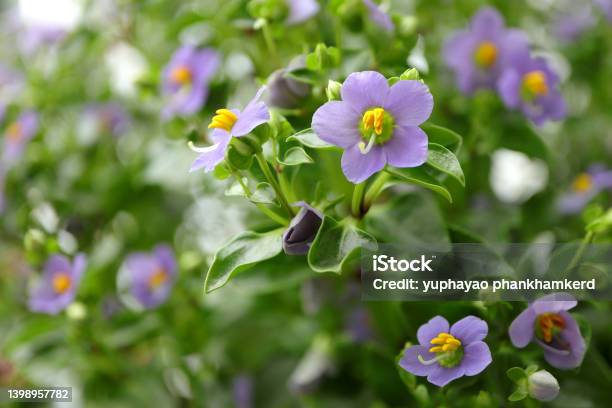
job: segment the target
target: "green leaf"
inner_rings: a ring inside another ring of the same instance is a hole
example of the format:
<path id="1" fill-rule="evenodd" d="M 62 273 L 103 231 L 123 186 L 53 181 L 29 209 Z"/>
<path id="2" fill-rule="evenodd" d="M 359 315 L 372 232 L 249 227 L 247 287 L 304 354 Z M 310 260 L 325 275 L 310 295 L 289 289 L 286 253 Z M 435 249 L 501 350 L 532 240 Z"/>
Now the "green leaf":
<path id="1" fill-rule="evenodd" d="M 331 218 L 326 215 L 312 245 L 308 254 L 308 261 L 311 268 L 317 272 L 331 272 L 340 273 L 344 265 L 355 256 L 358 251 L 362 248 L 367 248 L 373 250 L 377 247 L 376 240 L 368 233 L 357 228 L 353 225 L 348 223 L 340 223 Z"/>
<path id="2" fill-rule="evenodd" d="M 287 141 L 297 141 L 304 145 L 308 147 L 317 149 L 334 148 L 335 146 L 324 141 L 310 128 L 308 128 L 288 137 Z"/>
<path id="3" fill-rule="evenodd" d="M 205 290 L 207 294 L 223 286 L 231 279 L 234 274 L 245 271 L 258 263 L 271 258 L 282 252 L 282 235 L 283 229 L 278 229 L 265 233 L 257 233 L 250 231 L 245 232 L 237 236 L 224 246 L 218 250 L 210 267 L 206 275 L 205 282 Z"/>
<path id="4" fill-rule="evenodd" d="M 513 381 L 517 383 L 523 380 L 527 379 L 527 375 L 525 372 L 525 370 L 519 367 L 512 367 L 506 371 L 506 375 Z"/>
<path id="5" fill-rule="evenodd" d="M 465 177 L 460 164 L 455 154 L 443 146 L 435 143 L 430 143 L 427 162 L 428 165 L 456 179 L 462 186 L 465 186 Z"/>
<path id="6" fill-rule="evenodd" d="M 397 178 L 406 182 L 420 186 L 431 190 L 442 196 L 447 200 L 452 203 L 452 197 L 449 191 L 436 179 L 425 172 L 423 168 L 419 167 L 415 168 L 405 168 L 399 169 L 390 167 L 386 167 L 385 171 Z"/>
<path id="7" fill-rule="evenodd" d="M 508 398 L 509 401 L 513 401 L 514 402 L 522 400 L 528 396 L 527 391 L 520 389 L 522 390 L 518 390 L 511 394 Z"/>
<path id="8" fill-rule="evenodd" d="M 262 183 L 257 184 L 256 188 L 249 200 L 254 203 L 267 204 L 276 204 L 275 199 L 276 196 L 273 187 L 269 183 L 265 182 L 260 182 Z"/>
<path id="9" fill-rule="evenodd" d="M 419 125 L 427 134 L 430 143 L 435 143 L 447 148 L 455 153 L 457 153 L 461 146 L 463 141 L 461 136 L 455 132 L 447 128 L 430 123 Z"/>
<path id="10" fill-rule="evenodd" d="M 313 159 L 305 152 L 303 148 L 299 147 L 292 147 L 286 152 L 283 161 L 279 160 L 280 163 L 286 166 L 294 166 L 309 163 L 313 163 Z"/>
<path id="11" fill-rule="evenodd" d="M 236 180 L 230 184 L 228 188 L 224 191 L 225 196 L 232 197 L 245 197 L 246 195 L 242 186 L 239 182 L 240 181 Z M 242 180 L 245 185 L 248 185 L 248 179 L 245 177 L 243 177 Z"/>

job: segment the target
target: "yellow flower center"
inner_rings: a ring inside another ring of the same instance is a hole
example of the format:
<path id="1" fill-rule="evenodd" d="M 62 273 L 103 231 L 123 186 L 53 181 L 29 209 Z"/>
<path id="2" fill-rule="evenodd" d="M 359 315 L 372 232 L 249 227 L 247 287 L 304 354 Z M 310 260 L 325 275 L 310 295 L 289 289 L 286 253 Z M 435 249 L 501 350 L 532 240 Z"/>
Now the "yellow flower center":
<path id="1" fill-rule="evenodd" d="M 208 126 L 209 129 L 216 128 L 225 130 L 229 132 L 232 128 L 238 118 L 235 113 L 228 109 L 220 109 L 215 112 L 217 114 L 213 118 L 211 122 Z"/>
<path id="2" fill-rule="evenodd" d="M 53 288 L 56 293 L 61 294 L 65 293 L 71 287 L 72 283 L 71 277 L 66 272 L 61 272 L 54 275 L 52 280 L 52 284 Z"/>
<path id="3" fill-rule="evenodd" d="M 538 317 L 539 330 L 543 339 L 547 343 L 551 343 L 555 332 L 564 328 L 565 328 L 565 323 L 564 319 L 560 315 L 553 313 L 544 313 Z"/>
<path id="4" fill-rule="evenodd" d="M 587 173 L 582 173 L 575 179 L 572 185 L 573 190 L 577 192 L 582 193 L 588 192 L 592 188 L 593 184 L 593 180 L 591 175 Z"/>
<path id="5" fill-rule="evenodd" d="M 431 344 L 432 346 L 429 350 L 429 352 L 436 353 L 442 353 L 454 351 L 458 349 L 461 345 L 461 341 L 457 339 L 452 335 L 448 333 L 440 333 L 438 336 L 431 340 Z"/>
<path id="6" fill-rule="evenodd" d="M 148 284 L 151 289 L 156 289 L 168 280 L 168 274 L 165 269 L 161 268 L 159 268 L 150 276 Z"/>
<path id="7" fill-rule="evenodd" d="M 478 65 L 485 68 L 488 68 L 495 64 L 498 56 L 498 49 L 494 43 L 490 42 L 483 42 L 477 47 L 475 54 L 475 59 Z"/>
<path id="8" fill-rule="evenodd" d="M 376 135 L 381 135 L 383 131 L 383 123 L 385 116 L 385 112 L 383 108 L 375 108 L 365 112 L 362 118 L 362 127 L 364 131 L 368 132 L 373 129 Z"/>
<path id="9" fill-rule="evenodd" d="M 172 81 L 178 84 L 184 85 L 190 83 L 192 79 L 192 72 L 188 67 L 184 66 L 180 66 L 173 69 L 171 73 L 171 77 Z"/>
<path id="10" fill-rule="evenodd" d="M 18 122 L 15 122 L 10 125 L 7 129 L 6 134 L 7 132 L 7 137 L 10 141 L 15 142 L 19 141 L 23 136 L 23 129 L 22 125 Z"/>
<path id="11" fill-rule="evenodd" d="M 523 79 L 523 83 L 525 88 L 531 95 L 536 96 L 543 96 L 548 94 L 548 86 L 546 82 L 546 77 L 544 72 L 538 70 L 532 71 L 524 75 Z"/>

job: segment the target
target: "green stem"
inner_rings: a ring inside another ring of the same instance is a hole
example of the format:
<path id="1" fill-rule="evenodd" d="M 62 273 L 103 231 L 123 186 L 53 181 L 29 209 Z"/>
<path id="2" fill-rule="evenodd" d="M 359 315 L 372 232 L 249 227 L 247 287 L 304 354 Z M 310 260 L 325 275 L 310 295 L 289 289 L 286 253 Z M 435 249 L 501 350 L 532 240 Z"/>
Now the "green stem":
<path id="1" fill-rule="evenodd" d="M 260 203 L 254 203 L 262 213 L 266 215 L 274 221 L 284 226 L 288 225 L 288 221 L 264 205 Z M 249 188 L 244 182 L 240 174 L 232 173 L 237 180 L 241 186 L 246 196 L 250 199 L 252 195 L 252 193 Z"/>
<path id="2" fill-rule="evenodd" d="M 268 181 L 275 191 L 278 199 L 283 207 L 284 207 L 292 219 L 296 215 L 289 203 L 278 182 L 270 170 L 269 166 L 266 160 L 261 152 L 255 156 L 262 171 L 264 175 Z"/>
<path id="3" fill-rule="evenodd" d="M 590 230 L 585 236 L 582 241 L 579 247 L 567 268 L 565 269 L 564 276 L 566 276 L 570 271 L 576 267 L 582 258 L 585 250 L 586 250 L 587 245 L 591 243 L 594 237 L 594 233 Z"/>
<path id="4" fill-rule="evenodd" d="M 357 218 L 361 218 L 362 214 L 363 204 L 363 200 L 366 184 L 366 182 L 361 182 L 363 183 L 356 184 L 353 192 L 351 208 L 353 216 Z"/>
<path id="5" fill-rule="evenodd" d="M 367 192 L 366 191 L 364 202 L 364 206 L 366 210 L 370 208 L 373 203 L 378 197 L 382 191 L 386 183 L 389 179 L 391 177 L 389 173 L 385 172 L 381 172 L 374 181 L 371 185 Z"/>
<path id="6" fill-rule="evenodd" d="M 279 59 L 277 50 L 270 27 L 269 22 L 265 21 L 261 27 L 265 42 L 271 57 L 275 65 L 279 66 Z"/>

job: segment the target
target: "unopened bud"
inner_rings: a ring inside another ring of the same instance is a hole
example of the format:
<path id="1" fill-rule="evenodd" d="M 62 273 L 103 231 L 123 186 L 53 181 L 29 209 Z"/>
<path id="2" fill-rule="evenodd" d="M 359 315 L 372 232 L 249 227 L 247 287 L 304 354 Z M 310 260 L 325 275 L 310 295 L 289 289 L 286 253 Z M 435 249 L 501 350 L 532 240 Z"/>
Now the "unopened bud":
<path id="1" fill-rule="evenodd" d="M 329 101 L 333 101 L 342 99 L 341 98 L 341 93 L 342 84 L 336 81 L 330 80 L 329 79 L 328 85 L 326 89 L 326 95 Z"/>
<path id="2" fill-rule="evenodd" d="M 560 389 L 557 379 L 546 370 L 539 370 L 528 376 L 528 391 L 530 396 L 535 399 L 542 401 L 550 401 L 556 398 Z"/>

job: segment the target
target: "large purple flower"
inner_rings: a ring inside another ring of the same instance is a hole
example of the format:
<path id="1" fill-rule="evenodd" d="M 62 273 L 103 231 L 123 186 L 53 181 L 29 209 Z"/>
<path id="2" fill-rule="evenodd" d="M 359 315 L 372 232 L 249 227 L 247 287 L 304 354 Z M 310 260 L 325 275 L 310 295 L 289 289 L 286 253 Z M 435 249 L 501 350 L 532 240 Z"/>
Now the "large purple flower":
<path id="1" fill-rule="evenodd" d="M 587 172 L 579 174 L 572 183 L 571 191 L 562 196 L 558 203 L 558 208 L 561 213 L 566 214 L 574 214 L 578 213 L 596 196 L 603 190 L 612 190 L 612 170 L 602 165 L 598 164 L 590 167 Z"/>
<path id="2" fill-rule="evenodd" d="M 386 31 L 390 32 L 394 30 L 394 25 L 389 15 L 384 11 L 375 3 L 371 0 L 363 0 L 363 3 L 366 7 L 368 13 L 368 17 L 377 25 Z"/>
<path id="3" fill-rule="evenodd" d="M 212 171 L 224 158 L 225 152 L 230 142 L 232 137 L 239 137 L 247 135 L 258 126 L 270 120 L 270 116 L 269 111 L 265 103 L 260 100 L 266 87 L 262 87 L 248 104 L 243 111 L 236 109 L 219 109 L 208 127 L 214 129 L 210 136 L 214 144 L 205 148 L 191 148 L 201 154 L 193 163 L 190 171 L 195 171 L 204 168 L 206 172 Z"/>
<path id="4" fill-rule="evenodd" d="M 317 14 L 320 10 L 320 6 L 316 0 L 286 0 L 289 11 L 286 23 L 290 25 L 293 25 L 301 23 L 311 18 Z"/>
<path id="5" fill-rule="evenodd" d="M 487 344 L 482 341 L 488 333 L 488 327 L 485 321 L 474 316 L 468 316 L 450 326 L 448 321 L 441 316 L 436 316 L 420 327 L 417 333 L 417 337 L 420 344 L 406 349 L 399 363 L 402 368 L 417 376 L 427 376 L 428 382 L 441 387 L 462 376 L 474 376 L 483 371 L 492 361 L 491 353 Z"/>
<path id="6" fill-rule="evenodd" d="M 65 308 L 74 300 L 78 286 L 86 265 L 86 257 L 82 254 L 78 254 L 71 263 L 69 259 L 61 255 L 52 255 L 45 265 L 43 275 L 41 280 L 36 286 L 32 287 L 29 298 L 29 309 L 36 312 L 51 314 L 56 314 Z"/>
<path id="7" fill-rule="evenodd" d="M 211 48 L 200 49 L 187 45 L 179 48 L 174 54 L 162 73 L 162 91 L 168 100 L 162 114 L 165 119 L 177 116 L 188 116 L 197 112 L 204 104 L 208 96 L 208 84 L 220 66 L 220 58 L 217 52 Z"/>
<path id="8" fill-rule="evenodd" d="M 384 76 L 373 70 L 350 74 L 341 88 L 342 101 L 330 101 L 319 108 L 315 113 L 312 120 L 312 127 L 321 139 L 345 149 L 341 162 L 343 171 L 348 180 L 356 184 L 362 182 L 388 164 L 395 167 L 416 167 L 421 165 L 427 160 L 428 150 L 428 136 L 418 126 L 429 118 L 433 108 L 433 98 L 427 86 L 417 80 L 401 80 L 390 87 Z"/>
<path id="9" fill-rule="evenodd" d="M 140 252 L 130 255 L 126 260 L 118 278 L 120 288 L 129 287 L 131 294 L 134 299 L 141 307 L 149 309 L 154 308 L 163 303 L 169 295 L 172 289 L 177 273 L 177 267 L 173 251 L 168 247 L 164 245 L 155 247 L 152 253 L 144 253 Z"/>
<path id="10" fill-rule="evenodd" d="M 545 296 L 531 303 L 512 323 L 509 329 L 510 338 L 514 346 L 523 348 L 533 341 L 544 349 L 544 357 L 549 364 L 560 369 L 570 369 L 578 367 L 582 362 L 586 348 L 585 343 L 576 321 L 567 311 L 575 307 L 578 303 L 573 296 L 563 293 Z"/>
<path id="11" fill-rule="evenodd" d="M 546 61 L 540 57 L 535 58 L 524 54 L 515 54 L 511 63 L 501 76 L 498 82 L 498 91 L 506 106 L 513 109 L 519 109 L 538 126 L 542 124 L 547 120 L 562 120 L 566 115 L 566 104 L 558 88 L 560 79 L 551 69 Z"/>
<path id="12" fill-rule="evenodd" d="M 35 135 L 38 130 L 38 115 L 33 111 L 26 111 L 19 116 L 16 121 L 11 124 L 6 128 L 3 146 L 3 154 L 2 156 L 4 164 L 9 166 L 15 163 L 22 155 L 27 144 Z"/>
<path id="13" fill-rule="evenodd" d="M 503 70 L 508 67 L 513 55 L 518 54 L 528 55 L 529 51 L 527 37 L 519 30 L 506 28 L 502 17 L 494 8 L 484 7 L 473 17 L 470 27 L 466 30 L 457 32 L 445 43 L 443 53 L 447 65 L 454 71 L 458 86 L 463 93 L 470 94 L 479 88 L 487 88 L 494 89 L 497 81 Z"/>

